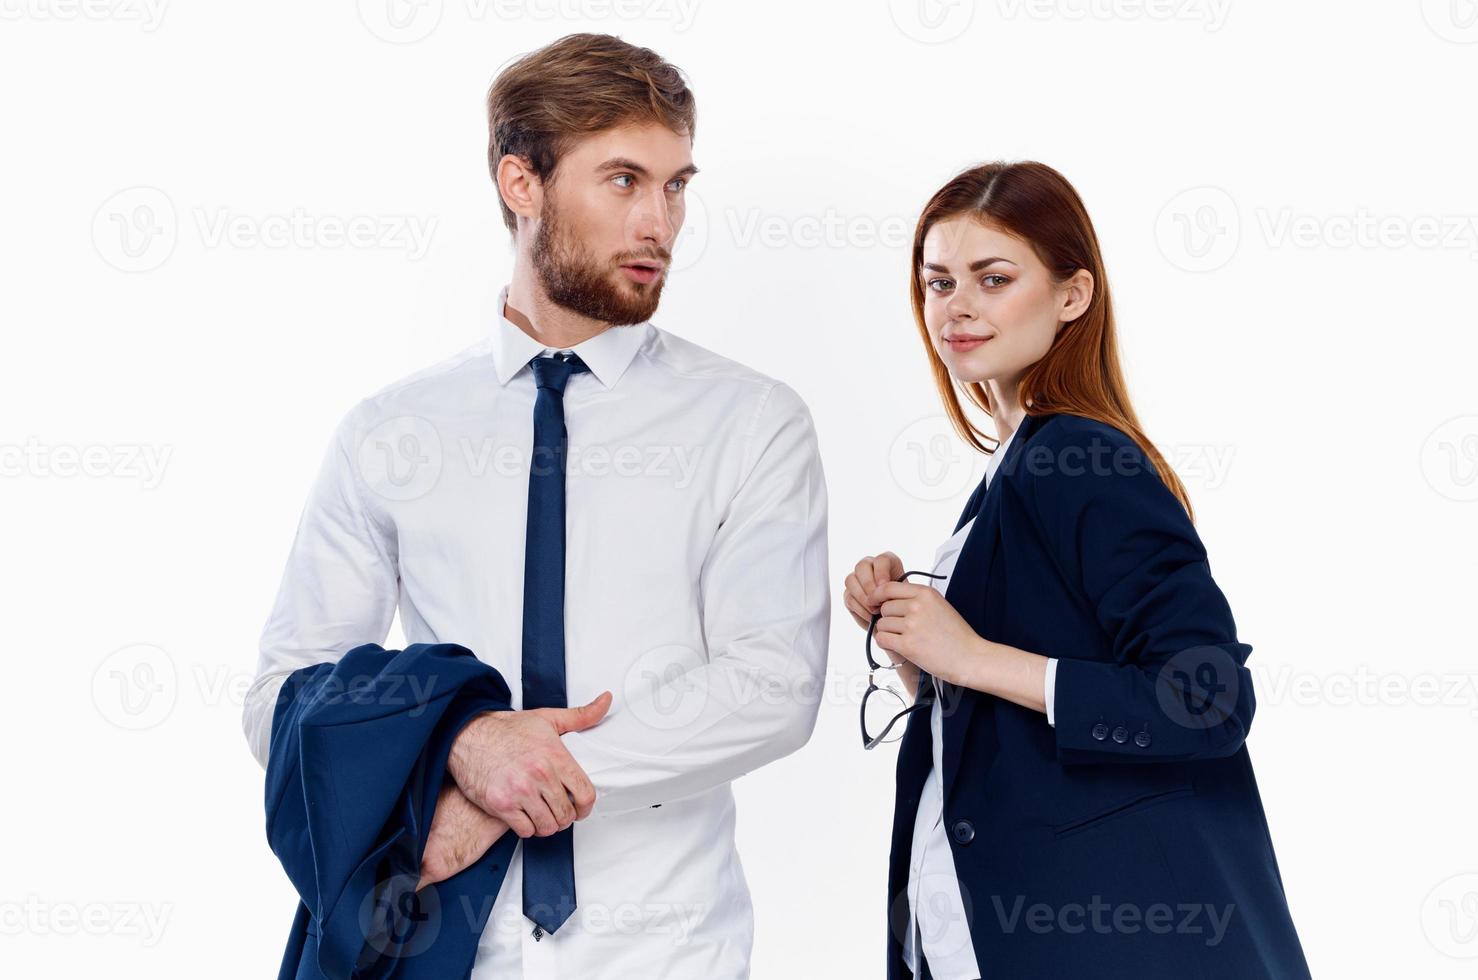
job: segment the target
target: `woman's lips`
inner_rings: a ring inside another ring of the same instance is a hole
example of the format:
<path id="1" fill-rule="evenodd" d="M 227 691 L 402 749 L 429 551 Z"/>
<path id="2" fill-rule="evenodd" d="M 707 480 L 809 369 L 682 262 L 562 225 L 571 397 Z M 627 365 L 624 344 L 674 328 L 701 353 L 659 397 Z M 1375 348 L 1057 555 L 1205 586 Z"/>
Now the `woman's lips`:
<path id="1" fill-rule="evenodd" d="M 952 351 L 959 353 L 972 350 L 980 346 L 992 338 L 986 337 L 976 337 L 960 336 L 946 341 Z"/>

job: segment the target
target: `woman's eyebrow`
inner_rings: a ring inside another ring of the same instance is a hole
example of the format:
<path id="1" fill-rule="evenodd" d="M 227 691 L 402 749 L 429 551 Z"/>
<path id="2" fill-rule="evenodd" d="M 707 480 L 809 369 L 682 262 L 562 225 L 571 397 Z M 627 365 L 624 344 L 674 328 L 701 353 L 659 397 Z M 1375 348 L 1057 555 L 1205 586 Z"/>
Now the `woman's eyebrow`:
<path id="1" fill-rule="evenodd" d="M 1003 257 L 994 256 L 977 260 L 971 263 L 967 269 L 971 272 L 976 272 L 996 262 L 1005 262 L 1009 264 L 1015 264 Z M 932 271 L 947 273 L 948 269 L 943 266 L 932 263 L 924 263 L 923 268 Z"/>

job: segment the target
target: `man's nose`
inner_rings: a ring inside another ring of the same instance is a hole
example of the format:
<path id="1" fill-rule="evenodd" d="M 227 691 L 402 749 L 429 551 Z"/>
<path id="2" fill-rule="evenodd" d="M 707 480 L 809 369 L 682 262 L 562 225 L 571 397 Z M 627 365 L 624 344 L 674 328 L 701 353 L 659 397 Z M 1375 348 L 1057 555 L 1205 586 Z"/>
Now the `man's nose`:
<path id="1" fill-rule="evenodd" d="M 671 244 L 676 232 L 677 217 L 673 213 L 673 206 L 668 200 L 665 191 L 659 191 L 643 198 L 633 211 L 634 232 L 636 237 L 644 243 L 650 243 L 666 248 Z"/>

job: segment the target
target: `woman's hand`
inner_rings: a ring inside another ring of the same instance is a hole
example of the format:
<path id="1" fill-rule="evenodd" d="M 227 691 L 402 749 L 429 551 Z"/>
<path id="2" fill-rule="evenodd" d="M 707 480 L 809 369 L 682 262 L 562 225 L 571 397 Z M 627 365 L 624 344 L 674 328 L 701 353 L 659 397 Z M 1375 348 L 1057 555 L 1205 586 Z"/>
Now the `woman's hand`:
<path id="1" fill-rule="evenodd" d="M 867 556 L 860 560 L 845 581 L 844 604 L 856 623 L 865 630 L 869 628 L 872 615 L 879 612 L 877 605 L 871 602 L 870 595 L 879 585 L 900 579 L 904 573 L 903 562 L 894 552 L 884 552 L 877 556 Z M 908 694 L 916 698 L 919 678 L 918 669 L 902 657 L 884 648 L 883 651 L 896 668 L 896 673 Z"/>
<path id="2" fill-rule="evenodd" d="M 857 563 L 853 572 L 845 579 L 844 603 L 855 622 L 864 630 L 869 629 L 871 615 L 878 612 L 877 606 L 871 603 L 870 596 L 878 585 L 900 579 L 904 572 L 904 567 L 898 556 L 891 552 L 884 552 L 877 556 L 866 556 Z"/>
<path id="3" fill-rule="evenodd" d="M 906 582 L 891 581 L 878 584 L 868 595 L 868 604 L 881 612 L 873 640 L 896 660 L 906 660 L 948 683 L 961 684 L 973 675 L 981 660 L 988 655 L 987 645 L 939 591 L 931 586 Z"/>
<path id="4" fill-rule="evenodd" d="M 939 591 L 929 586 L 905 582 L 886 582 L 875 588 L 867 601 L 878 603 L 881 613 L 874 637 L 875 645 L 918 666 L 943 681 L 999 697 L 1035 711 L 1045 712 L 1045 676 L 1048 657 L 980 637 Z"/>

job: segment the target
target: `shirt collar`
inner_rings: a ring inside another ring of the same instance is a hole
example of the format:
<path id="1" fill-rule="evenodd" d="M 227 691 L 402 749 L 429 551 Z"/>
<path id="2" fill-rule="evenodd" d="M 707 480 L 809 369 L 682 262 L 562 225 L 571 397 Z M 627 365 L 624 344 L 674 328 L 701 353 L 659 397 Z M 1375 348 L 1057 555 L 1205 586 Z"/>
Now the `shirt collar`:
<path id="1" fill-rule="evenodd" d="M 612 388 L 623 375 L 647 337 L 651 327 L 649 321 L 634 325 L 614 326 L 568 349 L 576 353 L 605 388 Z M 557 349 L 545 346 L 503 315 L 510 286 L 506 285 L 500 291 L 496 303 L 498 322 L 494 325 L 491 349 L 495 370 L 499 383 L 504 385 L 534 358 Z"/>

